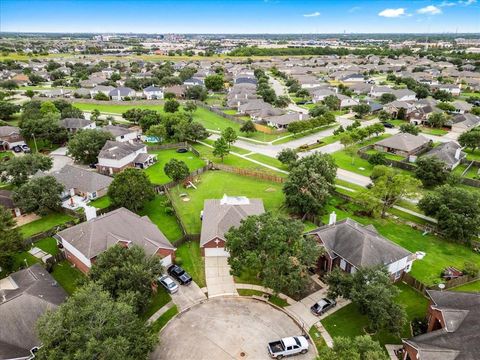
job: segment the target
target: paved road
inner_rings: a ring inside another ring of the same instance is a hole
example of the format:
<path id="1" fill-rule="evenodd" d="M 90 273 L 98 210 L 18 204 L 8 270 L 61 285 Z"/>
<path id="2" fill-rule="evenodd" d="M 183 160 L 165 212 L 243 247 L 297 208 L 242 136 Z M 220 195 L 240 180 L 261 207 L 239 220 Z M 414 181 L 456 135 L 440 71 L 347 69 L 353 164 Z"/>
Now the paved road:
<path id="1" fill-rule="evenodd" d="M 280 81 L 275 78 L 271 76 L 269 78 L 269 82 L 271 85 L 277 96 L 286 96 L 290 97 L 286 88 Z M 292 102 L 288 105 L 288 109 L 297 112 L 307 114 L 308 110 L 299 106 Z"/>

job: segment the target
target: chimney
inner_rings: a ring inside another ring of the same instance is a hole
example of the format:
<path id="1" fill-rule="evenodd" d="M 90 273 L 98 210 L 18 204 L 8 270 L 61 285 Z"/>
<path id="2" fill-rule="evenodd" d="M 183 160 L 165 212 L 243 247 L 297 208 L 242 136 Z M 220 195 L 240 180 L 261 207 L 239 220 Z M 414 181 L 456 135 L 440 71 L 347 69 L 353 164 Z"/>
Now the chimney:
<path id="1" fill-rule="evenodd" d="M 112 121 L 110 119 L 108 122 L 109 127 L 110 126 L 112 125 Z"/>
<path id="2" fill-rule="evenodd" d="M 299 113 L 299 120 L 303 120 L 303 113 Z"/>
<path id="3" fill-rule="evenodd" d="M 462 150 L 460 147 L 456 149 L 455 154 L 455 159 L 458 160 L 460 159 L 461 150 Z"/>
<path id="4" fill-rule="evenodd" d="M 238 94 L 235 94 L 235 99 L 239 98 L 238 97 Z"/>
<path id="5" fill-rule="evenodd" d="M 248 94 L 246 92 L 245 97 L 245 99 L 248 99 Z"/>
<path id="6" fill-rule="evenodd" d="M 237 108 L 239 108 L 241 104 L 238 100 L 237 104 Z"/>
<path id="7" fill-rule="evenodd" d="M 329 225 L 334 225 L 336 222 L 336 218 L 337 216 L 334 210 L 330 215 L 329 220 Z"/>
<path id="8" fill-rule="evenodd" d="M 84 208 L 85 213 L 86 217 L 86 221 L 88 221 L 92 219 L 96 218 L 96 208 L 92 206 L 85 205 Z"/>

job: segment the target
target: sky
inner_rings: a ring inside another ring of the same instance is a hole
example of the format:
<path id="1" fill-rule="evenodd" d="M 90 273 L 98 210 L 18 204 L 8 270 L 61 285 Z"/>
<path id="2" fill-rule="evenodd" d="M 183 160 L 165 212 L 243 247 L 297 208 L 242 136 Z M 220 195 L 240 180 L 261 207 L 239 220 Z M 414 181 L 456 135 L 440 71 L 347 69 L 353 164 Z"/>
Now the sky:
<path id="1" fill-rule="evenodd" d="M 480 32 L 480 0 L 441 0 L 437 1 L 425 0 L 389 1 L 375 0 L 363 1 L 341 0 L 149 0 L 111 0 L 0 0 L 0 31 L 9 32 L 31 32 L 148 33 L 271 33 L 446 33 Z"/>

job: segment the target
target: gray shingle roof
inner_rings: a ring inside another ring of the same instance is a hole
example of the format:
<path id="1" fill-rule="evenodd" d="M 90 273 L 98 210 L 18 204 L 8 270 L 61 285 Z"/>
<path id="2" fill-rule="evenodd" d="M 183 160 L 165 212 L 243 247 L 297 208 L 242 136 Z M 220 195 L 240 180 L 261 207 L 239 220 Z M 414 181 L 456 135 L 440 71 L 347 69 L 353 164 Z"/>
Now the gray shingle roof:
<path id="1" fill-rule="evenodd" d="M 113 125 L 107 125 L 102 128 L 102 129 L 110 133 L 115 137 L 124 135 L 129 134 L 133 132 L 135 132 L 135 130 L 132 130 L 125 127 Z"/>
<path id="2" fill-rule="evenodd" d="M 409 152 L 418 148 L 428 143 L 429 141 L 428 139 L 420 135 L 414 135 L 407 133 L 399 133 L 387 138 L 382 140 L 374 144 L 398 150 L 405 151 Z"/>
<path id="3" fill-rule="evenodd" d="M 243 219 L 251 215 L 258 215 L 265 212 L 262 199 L 249 199 L 242 197 L 227 197 L 226 195 L 221 199 L 211 199 L 205 200 L 203 214 L 202 226 L 200 242 L 201 247 L 213 239 L 216 238 L 224 239 L 224 234 L 232 227 L 238 227 Z"/>
<path id="4" fill-rule="evenodd" d="M 351 264 L 358 268 L 361 267 L 379 265 L 387 265 L 411 255 L 409 251 L 381 236 L 372 225 L 364 226 L 351 219 L 347 218 L 332 225 L 326 225 L 308 233 L 319 237 L 330 255 L 337 254 Z"/>
<path id="5" fill-rule="evenodd" d="M 450 167 L 457 163 L 458 161 L 466 156 L 466 153 L 460 151 L 458 160 L 455 156 L 457 152 L 461 147 L 460 145 L 452 141 L 450 142 L 443 143 L 435 147 L 422 156 L 431 157 L 435 157 L 444 162 L 448 166 Z"/>
<path id="6" fill-rule="evenodd" d="M 79 118 L 66 118 L 59 121 L 59 126 L 64 128 L 71 129 L 80 129 L 85 127 L 91 124 L 93 122 L 90 120 Z"/>
<path id="7" fill-rule="evenodd" d="M 147 146 L 143 144 L 133 144 L 126 142 L 120 142 L 108 140 L 100 152 L 97 158 L 116 159 L 121 159 Z"/>
<path id="8" fill-rule="evenodd" d="M 92 259 L 120 241 L 126 241 L 143 248 L 148 255 L 154 255 L 158 249 L 175 249 L 165 236 L 151 220 L 146 216 L 142 217 L 124 208 L 118 209 L 59 232 L 58 235 L 72 245 L 86 257 Z"/>

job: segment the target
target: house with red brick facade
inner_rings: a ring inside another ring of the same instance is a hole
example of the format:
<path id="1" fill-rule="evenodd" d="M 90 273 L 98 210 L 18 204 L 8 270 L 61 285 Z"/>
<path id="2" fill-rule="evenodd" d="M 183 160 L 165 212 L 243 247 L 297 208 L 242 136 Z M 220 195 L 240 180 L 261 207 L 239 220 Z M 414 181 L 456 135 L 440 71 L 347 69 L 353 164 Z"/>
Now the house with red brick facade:
<path id="1" fill-rule="evenodd" d="M 137 245 L 143 248 L 147 255 L 158 256 L 162 264 L 166 267 L 173 263 L 175 252 L 175 248 L 153 222 L 146 216 L 142 217 L 124 208 L 120 208 L 97 217 L 94 217 L 87 221 L 66 229 L 55 235 L 56 238 L 62 245 L 66 254 L 66 258 L 80 270 L 85 273 L 87 273 L 95 261 L 96 257 L 112 246 L 118 245 L 127 246 Z"/>
<path id="2" fill-rule="evenodd" d="M 475 360 L 480 358 L 480 294 L 476 293 L 457 292 L 449 291 L 438 291 L 428 290 L 427 294 L 430 298 L 430 302 L 427 315 L 428 324 L 427 333 L 419 335 L 407 340 L 403 339 L 404 355 L 403 360 Z"/>
<path id="3" fill-rule="evenodd" d="M 251 215 L 259 215 L 265 212 L 262 199 L 249 199 L 243 196 L 234 197 L 225 195 L 222 199 L 209 199 L 204 201 L 204 209 L 202 213 L 202 225 L 200 241 L 200 246 L 203 256 L 230 256 L 225 250 L 225 233 L 229 231 L 231 227 L 236 227 L 240 226 L 242 220 Z"/>

